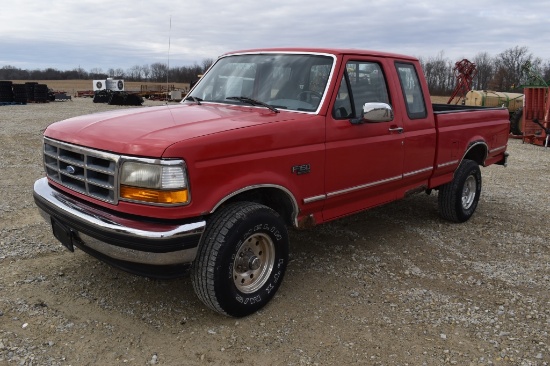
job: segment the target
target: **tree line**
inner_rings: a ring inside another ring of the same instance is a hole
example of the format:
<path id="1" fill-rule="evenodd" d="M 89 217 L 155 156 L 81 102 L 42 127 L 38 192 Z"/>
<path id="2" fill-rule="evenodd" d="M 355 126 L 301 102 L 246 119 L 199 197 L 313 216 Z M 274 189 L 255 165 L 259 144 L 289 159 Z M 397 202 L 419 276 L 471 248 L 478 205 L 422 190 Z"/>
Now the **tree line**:
<path id="1" fill-rule="evenodd" d="M 154 63 L 150 65 L 136 65 L 124 70 L 120 68 L 110 68 L 105 72 L 99 68 L 92 68 L 89 72 L 80 67 L 72 70 L 58 70 L 54 68 L 27 70 L 8 65 L 0 68 L 0 80 L 100 80 L 108 78 L 119 79 L 123 79 L 126 81 L 149 82 L 165 82 L 167 81 L 179 83 L 191 83 L 196 81 L 199 75 L 203 74 L 212 64 L 214 60 L 209 58 L 203 60 L 200 65 L 196 63 L 190 66 L 172 67 L 168 70 L 167 64 L 163 63 Z"/>
<path id="2" fill-rule="evenodd" d="M 79 68 L 63 71 L 52 68 L 40 70 L 25 70 L 8 65 L 0 68 L 0 80 L 69 80 L 76 79 L 87 80 L 112 78 L 141 82 L 165 82 L 192 83 L 211 66 L 214 60 L 209 58 L 203 60 L 200 65 L 196 62 L 193 66 L 170 67 L 165 63 L 154 63 L 150 65 L 136 65 L 124 70 L 120 68 L 110 68 L 105 72 L 99 68 L 94 68 L 89 71 Z M 475 55 L 470 61 L 476 64 L 477 72 L 473 80 L 473 89 L 480 90 L 510 91 L 522 92 L 522 85 L 528 82 L 529 75 L 526 71 L 525 65 L 530 65 L 530 70 L 545 80 L 550 80 L 550 61 L 545 62 L 531 53 L 526 46 L 516 46 L 505 50 L 496 56 L 492 56 L 486 52 L 481 52 Z M 455 63 L 461 60 L 451 60 L 445 57 L 442 50 L 437 56 L 425 58 L 419 57 L 431 95 L 450 95 L 456 86 Z"/>
<path id="3" fill-rule="evenodd" d="M 540 58 L 533 56 L 525 46 L 515 46 L 504 51 L 495 56 L 491 56 L 486 52 L 480 52 L 468 61 L 475 63 L 477 71 L 473 79 L 472 90 L 491 90 L 505 92 L 523 92 L 523 85 L 529 83 L 532 75 L 537 75 L 545 81 L 550 80 L 550 61 L 543 62 Z M 455 63 L 462 60 L 452 61 L 444 57 L 443 51 L 436 56 L 428 58 L 419 58 L 426 78 L 431 95 L 450 95 L 456 86 Z"/>

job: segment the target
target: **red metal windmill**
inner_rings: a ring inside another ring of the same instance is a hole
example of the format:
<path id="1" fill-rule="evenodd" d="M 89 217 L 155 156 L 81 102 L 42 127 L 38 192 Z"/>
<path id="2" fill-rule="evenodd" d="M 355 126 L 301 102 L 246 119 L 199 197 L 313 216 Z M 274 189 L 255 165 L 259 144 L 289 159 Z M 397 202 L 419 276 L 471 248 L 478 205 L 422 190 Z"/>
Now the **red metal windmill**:
<path id="1" fill-rule="evenodd" d="M 453 71 L 455 75 L 457 83 L 455 88 L 447 104 L 451 104 L 454 98 L 458 96 L 458 98 L 455 104 L 458 104 L 459 101 L 464 98 L 467 92 L 471 89 L 473 80 L 477 72 L 475 63 L 473 63 L 466 59 L 456 62 Z"/>

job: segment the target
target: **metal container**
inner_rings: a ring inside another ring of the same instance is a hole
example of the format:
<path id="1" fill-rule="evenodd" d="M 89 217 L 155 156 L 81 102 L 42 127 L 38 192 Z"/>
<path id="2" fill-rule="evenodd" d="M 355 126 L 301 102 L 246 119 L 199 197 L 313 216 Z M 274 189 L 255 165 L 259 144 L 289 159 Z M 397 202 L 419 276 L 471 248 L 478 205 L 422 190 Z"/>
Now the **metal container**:
<path id="1" fill-rule="evenodd" d="M 93 80 L 93 91 L 107 90 L 116 91 L 124 91 L 124 81 L 125 80 L 108 78 L 109 79 L 103 80 Z"/>
<path id="2" fill-rule="evenodd" d="M 465 105 L 475 106 L 496 107 L 504 106 L 508 109 L 510 113 L 514 113 L 519 108 L 523 107 L 524 94 L 518 93 L 499 92 L 486 90 L 471 90 L 466 94 L 465 101 Z"/>

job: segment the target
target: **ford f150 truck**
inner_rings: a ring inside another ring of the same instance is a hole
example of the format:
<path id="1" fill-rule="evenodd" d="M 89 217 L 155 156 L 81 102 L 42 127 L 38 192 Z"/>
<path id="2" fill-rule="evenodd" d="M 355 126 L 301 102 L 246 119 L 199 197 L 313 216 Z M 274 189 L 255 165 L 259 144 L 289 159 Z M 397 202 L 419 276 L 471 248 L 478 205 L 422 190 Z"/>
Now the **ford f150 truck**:
<path id="1" fill-rule="evenodd" d="M 509 124 L 507 109 L 440 105 L 433 105 L 418 60 L 409 56 L 369 51 L 330 49 L 265 49 L 234 52 L 221 56 L 179 104 L 120 110 L 77 117 L 52 124 L 43 133 L 43 160 L 46 176 L 34 183 L 34 200 L 59 241 L 72 252 L 75 246 L 103 261 L 132 273 L 160 278 L 178 277 L 189 271 L 196 294 L 210 309 L 236 318 L 253 313 L 271 300 L 283 280 L 289 252 L 288 227 L 310 227 L 408 196 L 413 193 L 437 190 L 441 217 L 457 223 L 467 221 L 476 210 L 482 187 L 480 167 L 495 164 L 506 165 Z"/>

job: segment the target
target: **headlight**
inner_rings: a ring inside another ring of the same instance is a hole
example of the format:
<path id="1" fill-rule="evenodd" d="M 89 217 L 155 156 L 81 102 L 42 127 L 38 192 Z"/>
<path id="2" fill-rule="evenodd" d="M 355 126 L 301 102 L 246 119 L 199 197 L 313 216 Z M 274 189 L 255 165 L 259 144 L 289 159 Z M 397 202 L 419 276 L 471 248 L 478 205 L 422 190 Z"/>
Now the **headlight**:
<path id="1" fill-rule="evenodd" d="M 122 164 L 120 180 L 120 198 L 135 201 L 140 201 L 159 204 L 184 204 L 188 203 L 190 199 L 185 166 L 182 161 L 168 161 L 158 164 L 128 161 Z"/>

